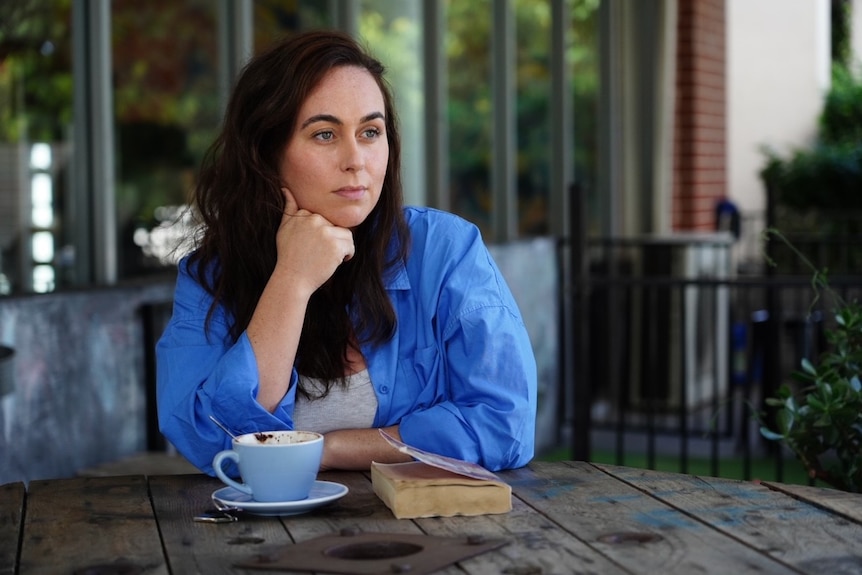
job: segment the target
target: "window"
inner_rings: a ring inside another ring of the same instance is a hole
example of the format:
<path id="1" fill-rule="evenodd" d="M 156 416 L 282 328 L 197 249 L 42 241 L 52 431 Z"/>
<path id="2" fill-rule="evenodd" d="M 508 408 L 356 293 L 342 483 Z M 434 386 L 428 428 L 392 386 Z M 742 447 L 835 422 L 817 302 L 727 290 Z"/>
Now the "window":
<path id="1" fill-rule="evenodd" d="M 68 238 L 70 223 L 65 213 L 70 156 L 69 135 L 72 128 L 72 99 L 71 0 L 31 0 L 27 2 L 0 2 L 0 295 L 15 292 L 46 292 L 68 283 L 68 265 L 71 252 Z"/>
<path id="2" fill-rule="evenodd" d="M 551 234 L 550 213 L 553 208 L 551 136 L 558 127 L 552 118 L 552 8 L 560 6 L 551 0 L 479 0 L 472 2 L 401 0 L 256 0 L 229 2 L 221 0 L 114 0 L 105 4 L 83 0 L 24 0 L 0 3 L 0 294 L 36 292 L 128 280 L 172 271 L 180 252 L 173 250 L 191 222 L 182 219 L 202 157 L 217 134 L 228 89 L 245 56 L 296 30 L 334 26 L 352 31 L 386 64 L 401 120 L 405 203 L 423 205 L 437 202 L 478 225 L 489 241 L 497 241 L 495 226 L 500 209 L 513 210 L 515 236 Z M 597 72 L 596 16 L 600 0 L 564 0 L 571 19 L 565 60 L 572 72 L 574 150 L 571 160 L 576 177 L 594 197 Z M 426 142 L 426 123 L 438 117 L 445 126 L 436 145 Z M 441 78 L 426 86 L 430 48 L 437 50 Z M 513 135 L 505 142 L 512 161 L 500 162 L 498 129 Z M 514 184 L 502 198 L 509 206 L 500 207 L 499 174 Z M 500 94 L 507 93 L 509 111 L 499 115 Z M 105 69 L 99 69 L 98 53 L 102 45 L 107 53 Z M 501 10 L 505 10 L 507 33 L 498 29 Z M 502 71 L 511 91 L 495 80 Z M 441 15 L 429 26 L 425 19 L 431 14 Z M 93 104 L 93 94 L 107 102 Z M 436 172 L 428 161 L 437 157 Z"/>

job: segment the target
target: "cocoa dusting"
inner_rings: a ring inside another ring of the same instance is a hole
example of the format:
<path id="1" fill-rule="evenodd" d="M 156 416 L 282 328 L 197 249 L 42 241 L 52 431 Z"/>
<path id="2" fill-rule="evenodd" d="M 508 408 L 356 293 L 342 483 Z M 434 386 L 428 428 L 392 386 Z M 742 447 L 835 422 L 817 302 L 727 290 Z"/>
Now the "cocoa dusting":
<path id="1" fill-rule="evenodd" d="M 273 437 L 273 435 L 272 434 L 260 433 L 255 433 L 255 437 L 259 442 L 264 443 L 269 439 Z"/>

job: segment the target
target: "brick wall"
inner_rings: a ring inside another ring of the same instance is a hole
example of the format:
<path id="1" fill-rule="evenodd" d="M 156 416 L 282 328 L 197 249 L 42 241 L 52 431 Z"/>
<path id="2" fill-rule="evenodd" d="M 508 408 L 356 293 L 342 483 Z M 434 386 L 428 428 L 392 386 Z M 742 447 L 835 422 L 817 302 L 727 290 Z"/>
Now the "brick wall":
<path id="1" fill-rule="evenodd" d="M 674 174 L 672 212 L 673 230 L 714 230 L 714 210 L 716 201 L 726 195 L 727 176 L 726 163 L 726 95 L 725 0 L 679 0 L 674 151 Z"/>

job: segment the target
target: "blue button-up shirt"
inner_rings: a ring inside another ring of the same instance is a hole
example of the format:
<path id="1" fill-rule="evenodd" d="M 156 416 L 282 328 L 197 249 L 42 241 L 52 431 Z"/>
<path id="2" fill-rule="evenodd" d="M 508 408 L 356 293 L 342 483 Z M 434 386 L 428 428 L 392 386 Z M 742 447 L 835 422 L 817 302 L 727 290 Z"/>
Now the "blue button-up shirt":
<path id="1" fill-rule="evenodd" d="M 492 470 L 521 467 L 534 456 L 537 380 L 536 362 L 520 312 L 509 289 L 474 225 L 452 214 L 426 208 L 404 208 L 411 233 L 411 250 L 406 263 L 389 273 L 385 284 L 398 320 L 393 338 L 381 346 L 361 346 L 378 401 L 374 428 L 398 424 L 403 442 L 428 451 L 473 462 Z M 290 389 L 273 414 L 257 404 L 258 370 L 253 350 L 245 332 L 234 342 L 228 335 L 229 322 L 224 309 L 218 307 L 207 335 L 203 327 L 212 298 L 190 274 L 185 259 L 180 263 L 172 318 L 157 345 L 158 408 L 161 431 L 177 450 L 204 472 L 213 474 L 211 462 L 217 451 L 230 448 L 230 438 L 209 419 L 211 414 L 236 433 L 292 428 L 298 375 L 293 369 Z"/>

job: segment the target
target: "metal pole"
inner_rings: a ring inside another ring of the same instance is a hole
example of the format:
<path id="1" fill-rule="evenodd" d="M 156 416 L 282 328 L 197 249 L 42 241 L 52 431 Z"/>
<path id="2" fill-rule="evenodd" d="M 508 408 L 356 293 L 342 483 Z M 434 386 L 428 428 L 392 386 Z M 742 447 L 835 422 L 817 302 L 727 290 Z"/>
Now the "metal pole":
<path id="1" fill-rule="evenodd" d="M 586 254 L 586 210 L 583 190 L 576 183 L 571 186 L 570 219 L 571 238 L 570 253 L 570 263 L 572 295 L 572 316 L 574 338 L 571 350 L 573 356 L 574 370 L 572 381 L 573 389 L 573 413 L 572 456 L 574 460 L 586 461 L 590 460 L 591 442 L 591 411 L 592 397 L 588 363 L 589 351 L 588 342 L 589 328 L 588 299 L 588 266 Z"/>
<path id="2" fill-rule="evenodd" d="M 425 82 L 424 92 L 426 97 L 424 109 L 425 119 L 427 194 L 426 200 L 428 205 L 443 210 L 450 210 L 448 146 L 447 83 L 447 62 L 445 50 L 445 4 L 439 0 L 424 0 L 423 5 L 423 19 L 424 33 L 423 50 Z"/>
<path id="3" fill-rule="evenodd" d="M 513 9 L 511 0 L 493 1 L 492 58 L 492 73 L 493 129 L 492 148 L 493 158 L 491 179 L 492 191 L 492 216 L 494 240 L 501 243 L 513 240 L 517 235 L 517 213 L 516 164 L 515 71 L 515 27 Z"/>

